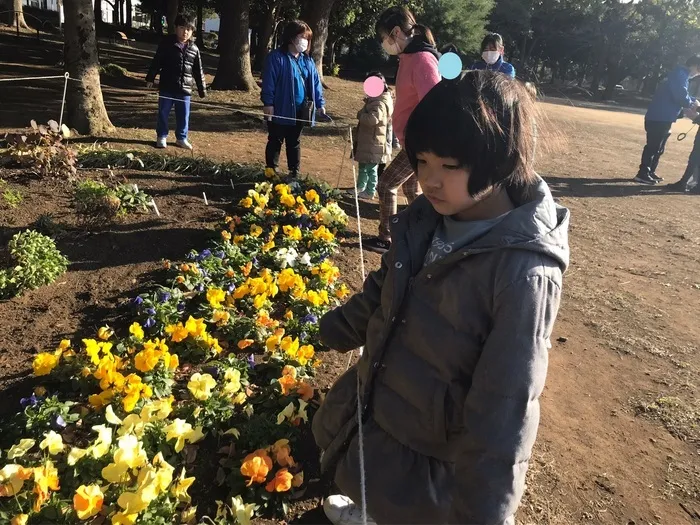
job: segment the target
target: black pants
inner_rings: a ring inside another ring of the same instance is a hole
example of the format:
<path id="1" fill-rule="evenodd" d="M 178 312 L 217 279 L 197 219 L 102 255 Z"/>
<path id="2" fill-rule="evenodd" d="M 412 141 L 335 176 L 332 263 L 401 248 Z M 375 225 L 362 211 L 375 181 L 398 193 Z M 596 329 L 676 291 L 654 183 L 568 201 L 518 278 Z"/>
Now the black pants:
<path id="1" fill-rule="evenodd" d="M 640 172 L 655 173 L 661 156 L 664 152 L 666 143 L 670 135 L 670 130 L 672 126 L 672 122 L 658 122 L 645 120 L 645 129 L 647 138 L 645 147 L 642 154 L 642 158 L 640 168 Z"/>
<path id="2" fill-rule="evenodd" d="M 300 124 L 290 125 L 282 125 L 269 121 L 267 122 L 268 132 L 268 140 L 266 148 L 266 167 L 271 168 L 277 168 L 279 163 L 279 158 L 283 142 L 286 143 L 286 149 L 288 168 L 290 173 L 298 174 L 300 166 L 300 139 L 304 125 Z"/>
<path id="3" fill-rule="evenodd" d="M 698 184 L 700 184 L 700 180 L 697 179 L 700 175 L 700 133 L 697 133 L 694 142 L 693 148 L 691 152 L 686 170 L 680 182 L 682 184 L 687 186 L 687 184 L 694 175 Z"/>

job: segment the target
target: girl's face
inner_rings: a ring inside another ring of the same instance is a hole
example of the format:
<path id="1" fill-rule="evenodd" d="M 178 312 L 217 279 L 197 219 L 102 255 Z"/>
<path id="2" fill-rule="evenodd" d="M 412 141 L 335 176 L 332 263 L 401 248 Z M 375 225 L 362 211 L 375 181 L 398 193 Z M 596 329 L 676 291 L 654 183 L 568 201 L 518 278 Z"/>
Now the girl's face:
<path id="1" fill-rule="evenodd" d="M 500 188 L 489 187 L 476 196 L 470 195 L 468 191 L 469 173 L 468 169 L 460 165 L 458 160 L 453 158 L 440 157 L 430 152 L 417 153 L 417 176 L 424 194 L 438 213 L 463 221 L 481 220 L 494 218 L 508 211 L 510 204 L 504 204 L 500 198 L 508 194 L 502 193 Z"/>
<path id="2" fill-rule="evenodd" d="M 430 152 L 417 153 L 417 176 L 424 193 L 436 211 L 442 215 L 453 216 L 458 220 L 468 214 L 469 210 L 479 201 L 471 196 L 468 191 L 469 172 L 467 168 L 461 166 L 457 159 L 440 157 Z"/>

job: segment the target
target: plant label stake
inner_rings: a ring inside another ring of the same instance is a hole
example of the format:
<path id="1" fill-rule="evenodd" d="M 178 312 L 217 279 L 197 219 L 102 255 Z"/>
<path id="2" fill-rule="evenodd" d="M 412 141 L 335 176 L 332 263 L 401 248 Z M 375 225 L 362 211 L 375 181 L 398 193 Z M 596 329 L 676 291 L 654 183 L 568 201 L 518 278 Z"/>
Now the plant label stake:
<path id="1" fill-rule="evenodd" d="M 233 185 L 232 179 L 230 179 L 230 183 L 233 191 L 234 189 L 235 191 L 234 183 Z"/>
<path id="2" fill-rule="evenodd" d="M 209 205 L 206 194 L 204 193 L 206 192 L 203 192 L 203 196 L 205 204 L 206 205 L 208 206 Z"/>
<path id="3" fill-rule="evenodd" d="M 133 186 L 135 191 L 137 192 L 139 191 L 138 188 L 137 184 L 134 183 Z"/>
<path id="4" fill-rule="evenodd" d="M 160 217 L 159 209 L 158 208 L 153 197 L 150 203 L 154 210 L 157 216 Z"/>

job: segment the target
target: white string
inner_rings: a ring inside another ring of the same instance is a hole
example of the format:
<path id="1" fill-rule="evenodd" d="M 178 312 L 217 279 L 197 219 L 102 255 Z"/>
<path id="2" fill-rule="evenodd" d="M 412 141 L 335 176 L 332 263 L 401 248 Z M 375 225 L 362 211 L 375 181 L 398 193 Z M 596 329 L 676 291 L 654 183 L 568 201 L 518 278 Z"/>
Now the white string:
<path id="1" fill-rule="evenodd" d="M 34 80 L 51 79 L 66 78 L 65 75 L 60 75 L 56 76 L 45 76 L 31 77 L 9 78 L 0 78 L 0 82 L 8 82 L 19 81 Z"/>
<path id="2" fill-rule="evenodd" d="M 360 474 L 361 504 L 362 525 L 367 525 L 366 484 L 366 476 L 364 451 L 363 414 L 361 398 L 360 394 L 361 386 L 359 373 L 357 373 L 356 398 L 357 407 L 356 409 L 358 424 L 358 449 Z M 364 257 L 359 198 L 357 188 L 357 175 L 355 167 L 355 161 L 352 162 L 353 186 L 359 244 L 362 281 L 363 286 L 366 276 Z M 353 148 L 352 128 L 349 127 L 350 145 Z M 351 352 L 346 370 L 350 367 L 354 352 Z M 358 349 L 360 357 L 363 353 L 364 345 Z"/>

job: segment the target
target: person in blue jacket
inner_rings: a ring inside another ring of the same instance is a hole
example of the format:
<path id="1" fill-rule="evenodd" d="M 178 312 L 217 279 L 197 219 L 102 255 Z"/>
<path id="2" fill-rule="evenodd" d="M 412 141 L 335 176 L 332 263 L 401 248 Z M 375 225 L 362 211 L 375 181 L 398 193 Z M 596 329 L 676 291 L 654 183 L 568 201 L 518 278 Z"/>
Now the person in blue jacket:
<path id="1" fill-rule="evenodd" d="M 267 56 L 264 66 L 261 98 L 268 129 L 268 140 L 266 148 L 266 167 L 277 170 L 282 144 L 286 143 L 287 162 L 290 175 L 298 176 L 300 167 L 300 138 L 304 125 L 314 125 L 316 110 L 325 116 L 325 102 L 323 90 L 315 63 L 308 53 L 313 34 L 308 24 L 297 19 L 288 23 L 282 32 L 282 45 Z M 310 123 L 298 119 L 300 111 L 306 100 L 315 101 L 315 109 Z"/>
<path id="2" fill-rule="evenodd" d="M 516 76 L 515 68 L 509 63 L 504 61 L 503 57 L 504 51 L 504 45 L 502 36 L 497 33 L 489 33 L 484 38 L 481 45 L 482 56 L 482 60 L 475 62 L 470 69 L 475 70 L 489 70 L 503 73 L 513 78 Z"/>
<path id="3" fill-rule="evenodd" d="M 633 181 L 641 184 L 654 185 L 664 180 L 656 174 L 656 169 L 663 152 L 673 124 L 677 119 L 684 108 L 699 107 L 700 105 L 696 99 L 689 94 L 689 80 L 700 73 L 700 56 L 692 56 L 686 62 L 685 66 L 677 66 L 660 85 L 654 95 L 646 113 L 645 118 L 646 144 L 643 151 L 640 168 Z"/>

